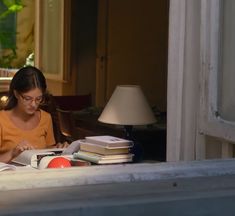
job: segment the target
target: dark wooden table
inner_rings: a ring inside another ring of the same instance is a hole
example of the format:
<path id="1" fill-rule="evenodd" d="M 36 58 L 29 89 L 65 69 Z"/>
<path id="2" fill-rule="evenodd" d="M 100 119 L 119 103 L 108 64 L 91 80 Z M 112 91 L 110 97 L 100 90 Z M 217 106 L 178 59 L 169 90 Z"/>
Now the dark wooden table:
<path id="1" fill-rule="evenodd" d="M 140 146 L 143 156 L 143 160 L 149 160 L 166 161 L 166 128 L 164 124 L 154 124 L 156 125 L 149 126 L 133 127 L 133 137 L 135 141 Z M 109 135 L 116 136 L 121 138 L 125 138 L 125 133 L 123 127 L 115 125 L 107 124 L 102 123 L 98 121 L 98 115 L 94 115 L 88 114 L 79 115 L 75 114 L 74 116 L 77 134 L 77 139 L 82 139 L 87 136 L 104 135 Z"/>

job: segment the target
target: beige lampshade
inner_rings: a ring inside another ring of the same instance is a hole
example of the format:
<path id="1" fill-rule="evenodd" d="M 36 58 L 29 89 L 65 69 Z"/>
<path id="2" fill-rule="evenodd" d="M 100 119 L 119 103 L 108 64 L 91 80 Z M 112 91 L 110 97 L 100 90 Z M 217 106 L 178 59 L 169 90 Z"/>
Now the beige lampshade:
<path id="1" fill-rule="evenodd" d="M 98 121 L 111 124 L 126 125 L 142 125 L 151 124 L 157 121 L 143 93 L 140 86 L 134 85 L 121 85 L 117 86 L 110 99 L 104 109 L 98 120 Z"/>

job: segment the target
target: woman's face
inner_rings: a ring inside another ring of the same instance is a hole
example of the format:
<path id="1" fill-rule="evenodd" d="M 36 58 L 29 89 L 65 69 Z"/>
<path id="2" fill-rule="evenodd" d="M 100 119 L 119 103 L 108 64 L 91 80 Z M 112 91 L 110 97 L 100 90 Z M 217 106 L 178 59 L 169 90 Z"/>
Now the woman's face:
<path id="1" fill-rule="evenodd" d="M 19 108 L 24 112 L 28 114 L 33 114 L 37 111 L 38 107 L 42 101 L 43 99 L 43 95 L 42 91 L 38 88 L 36 88 L 24 93 L 22 93 L 16 92 L 15 95 L 18 101 L 17 106 Z"/>

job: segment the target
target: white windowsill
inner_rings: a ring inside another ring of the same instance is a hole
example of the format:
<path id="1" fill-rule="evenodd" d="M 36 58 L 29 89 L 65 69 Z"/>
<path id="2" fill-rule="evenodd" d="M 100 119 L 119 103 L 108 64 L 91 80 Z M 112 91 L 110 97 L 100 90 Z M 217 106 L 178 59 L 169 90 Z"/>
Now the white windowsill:
<path id="1" fill-rule="evenodd" d="M 144 163 L 115 165 L 107 165 L 83 167 L 76 167 L 60 169 L 48 169 L 40 170 L 29 168 L 20 168 L 15 171 L 6 171 L 0 172 L 0 191 L 13 190 L 19 189 L 46 188 L 71 186 L 112 183 L 134 182 L 147 181 L 166 180 L 182 178 L 202 177 L 228 175 L 235 174 L 235 159 L 228 159 L 226 160 L 207 160 L 203 161 L 181 162 Z"/>

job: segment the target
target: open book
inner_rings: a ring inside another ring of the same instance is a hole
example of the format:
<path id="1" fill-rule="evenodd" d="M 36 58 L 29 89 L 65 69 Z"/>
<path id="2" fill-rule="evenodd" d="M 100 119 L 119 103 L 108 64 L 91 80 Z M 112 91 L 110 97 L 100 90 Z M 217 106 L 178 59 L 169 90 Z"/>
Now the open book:
<path id="1" fill-rule="evenodd" d="M 41 149 L 27 150 L 22 152 L 22 153 L 12 160 L 13 163 L 21 165 L 30 165 L 31 167 L 38 168 L 41 160 L 43 157 L 50 156 L 67 155 L 71 155 L 79 149 L 80 145 L 81 144 L 77 141 L 72 142 L 67 148 L 57 148 L 45 149 Z"/>
<path id="2" fill-rule="evenodd" d="M 36 168 L 38 168 L 40 161 L 43 157 L 47 156 L 51 156 L 60 155 L 63 151 L 63 149 L 59 148 L 54 148 L 50 149 L 42 149 L 26 150 L 24 151 L 11 161 L 13 162 L 13 163 L 21 165 L 31 165 L 31 167 Z"/>
<path id="3" fill-rule="evenodd" d="M 0 171 L 11 170 L 16 170 L 16 166 L 9 164 L 1 162 L 0 163 Z"/>

